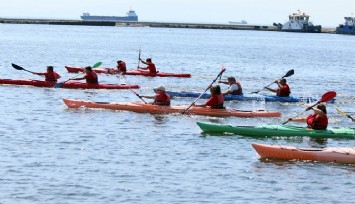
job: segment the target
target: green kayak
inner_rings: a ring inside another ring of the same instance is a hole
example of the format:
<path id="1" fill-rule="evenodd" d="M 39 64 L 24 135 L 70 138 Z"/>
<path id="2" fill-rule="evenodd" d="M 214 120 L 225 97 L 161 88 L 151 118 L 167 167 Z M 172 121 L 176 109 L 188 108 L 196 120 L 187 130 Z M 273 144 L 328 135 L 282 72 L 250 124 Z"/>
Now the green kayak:
<path id="1" fill-rule="evenodd" d="M 204 132 L 225 133 L 233 133 L 238 135 L 249 136 L 284 136 L 288 137 L 297 136 L 308 136 L 314 138 L 340 138 L 355 139 L 355 128 L 329 128 L 325 130 L 317 130 L 309 129 L 302 127 L 291 126 L 281 125 L 272 125 L 250 126 L 235 126 L 223 124 L 202 122 L 197 122 L 197 124 Z"/>

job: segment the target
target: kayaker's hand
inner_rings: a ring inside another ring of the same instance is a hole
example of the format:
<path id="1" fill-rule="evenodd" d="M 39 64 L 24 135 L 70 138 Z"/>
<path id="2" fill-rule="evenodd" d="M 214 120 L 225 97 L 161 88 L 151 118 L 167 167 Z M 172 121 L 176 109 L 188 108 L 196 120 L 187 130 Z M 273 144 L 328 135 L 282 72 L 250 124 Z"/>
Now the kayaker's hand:
<path id="1" fill-rule="evenodd" d="M 278 83 L 280 81 L 276 80 L 275 79 L 274 83 Z"/>
<path id="2" fill-rule="evenodd" d="M 194 103 L 193 101 L 192 106 L 195 106 L 195 102 Z"/>
<path id="3" fill-rule="evenodd" d="M 307 106 L 306 111 L 312 110 L 314 108 L 312 107 L 308 107 Z"/>
<path id="4" fill-rule="evenodd" d="M 219 80 L 218 79 L 218 83 L 221 83 L 223 81 Z"/>
<path id="5" fill-rule="evenodd" d="M 292 121 L 293 119 L 292 118 L 288 118 L 288 121 Z"/>
<path id="6" fill-rule="evenodd" d="M 352 121 L 355 122 L 355 118 L 352 118 Z"/>

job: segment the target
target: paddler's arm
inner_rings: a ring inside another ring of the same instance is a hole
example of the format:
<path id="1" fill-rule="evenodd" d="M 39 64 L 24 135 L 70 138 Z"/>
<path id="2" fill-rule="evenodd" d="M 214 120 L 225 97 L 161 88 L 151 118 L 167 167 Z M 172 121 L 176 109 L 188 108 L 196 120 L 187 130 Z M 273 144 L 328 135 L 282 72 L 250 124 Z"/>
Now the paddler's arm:
<path id="1" fill-rule="evenodd" d="M 228 85 L 230 83 L 223 81 L 219 80 L 218 83 L 227 84 Z"/>
<path id="2" fill-rule="evenodd" d="M 307 122 L 307 118 L 289 118 L 288 121 L 297 122 L 303 123 Z"/>
<path id="3" fill-rule="evenodd" d="M 86 78 L 84 77 L 80 77 L 82 78 L 70 78 L 70 80 L 82 80 Z"/>
<path id="4" fill-rule="evenodd" d="M 145 98 L 155 99 L 155 96 L 151 96 L 139 95 L 140 97 Z"/>

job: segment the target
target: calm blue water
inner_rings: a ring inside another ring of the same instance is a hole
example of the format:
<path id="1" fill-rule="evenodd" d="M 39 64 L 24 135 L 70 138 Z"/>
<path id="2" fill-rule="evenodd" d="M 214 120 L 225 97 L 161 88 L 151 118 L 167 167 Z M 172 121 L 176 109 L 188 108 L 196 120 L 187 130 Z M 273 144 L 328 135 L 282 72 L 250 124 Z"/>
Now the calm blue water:
<path id="1" fill-rule="evenodd" d="M 339 203 L 345 203 L 354 199 L 355 165 L 292 161 L 262 161 L 252 148 L 251 143 L 279 144 L 301 147 L 329 147 L 338 146 L 355 147 L 354 140 L 330 139 L 321 145 L 306 138 L 281 139 L 232 136 L 217 136 L 202 134 L 195 121 L 208 121 L 238 125 L 279 124 L 304 110 L 306 104 L 247 102 L 228 102 L 227 106 L 244 109 L 253 109 L 264 107 L 269 110 L 280 110 L 283 114 L 281 118 L 256 118 L 252 119 L 236 118 L 215 118 L 173 115 L 167 116 L 158 116 L 128 112 L 96 110 L 71 110 L 66 108 L 61 99 L 68 98 L 102 101 L 140 101 L 130 90 L 108 91 L 90 91 L 8 86 L 0 86 L 2 101 L 0 129 L 1 142 L 0 155 L 0 203 L 229 203 Z M 337 103 L 327 105 L 330 119 L 330 126 L 354 127 L 354 123 L 335 112 L 336 107 L 355 115 L 355 101 L 354 90 L 355 38 L 351 36 L 324 34 L 302 34 L 273 32 L 147 28 L 29 25 L 12 25 L 0 24 L 0 78 L 42 78 L 26 72 L 12 69 L 11 62 L 33 71 L 43 71 L 47 65 L 53 65 L 65 80 L 74 75 L 65 72 L 64 65 L 92 65 L 101 60 L 104 67 L 113 67 L 118 59 L 125 60 L 129 68 L 133 69 L 137 66 L 138 50 L 142 49 L 142 58 L 151 57 L 160 71 L 169 72 L 187 72 L 193 75 L 191 79 L 168 78 L 151 78 L 127 76 L 126 83 L 141 85 L 140 94 L 153 94 L 152 88 L 160 84 L 165 85 L 169 90 L 180 91 L 184 90 L 202 92 L 219 72 L 222 65 L 228 68 L 224 76 L 236 76 L 241 82 L 246 93 L 257 90 L 282 76 L 290 69 L 295 69 L 295 74 L 288 79 L 293 95 L 319 97 L 329 90 L 338 92 Z M 100 82 L 119 83 L 119 79 L 113 76 L 100 75 Z M 189 104 L 194 99 L 176 99 L 172 104 Z"/>

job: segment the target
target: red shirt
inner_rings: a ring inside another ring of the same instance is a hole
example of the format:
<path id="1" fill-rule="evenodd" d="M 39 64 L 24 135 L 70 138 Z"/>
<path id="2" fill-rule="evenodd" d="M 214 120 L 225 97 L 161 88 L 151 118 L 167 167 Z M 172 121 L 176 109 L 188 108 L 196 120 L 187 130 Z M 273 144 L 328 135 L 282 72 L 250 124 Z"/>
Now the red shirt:
<path id="1" fill-rule="evenodd" d="M 45 81 L 52 81 L 56 82 L 57 80 L 58 79 L 62 77 L 57 73 L 55 72 L 46 72 L 44 73 L 45 79 Z"/>
<path id="2" fill-rule="evenodd" d="M 223 108 L 224 98 L 223 94 L 220 94 L 216 95 L 212 95 L 211 98 L 209 98 L 205 104 L 207 106 L 209 106 L 214 109 L 218 109 Z"/>
<path id="3" fill-rule="evenodd" d="M 312 114 L 307 117 L 307 125 L 313 129 L 318 130 L 322 130 L 326 129 L 328 124 L 328 120 L 327 115 L 319 116 L 321 115 Z"/>
<path id="4" fill-rule="evenodd" d="M 126 72 L 127 71 L 126 68 L 126 63 L 122 61 L 123 62 L 120 62 L 117 66 L 118 71 L 121 72 Z"/>
<path id="5" fill-rule="evenodd" d="M 150 73 L 154 74 L 157 73 L 156 69 L 155 64 L 151 62 L 147 62 L 147 66 L 148 64 L 147 68 L 148 68 Z"/>
<path id="6" fill-rule="evenodd" d="M 289 96 L 291 92 L 290 93 L 290 89 L 288 85 L 286 83 L 285 85 L 281 85 L 282 87 L 278 89 L 277 90 L 277 96 L 285 97 Z"/>
<path id="7" fill-rule="evenodd" d="M 87 74 L 84 76 L 86 80 L 86 83 L 94 84 L 98 84 L 98 79 L 97 74 L 93 71 L 89 73 L 85 73 Z"/>
<path id="8" fill-rule="evenodd" d="M 168 94 L 160 92 L 158 92 L 155 96 L 155 100 L 153 104 L 158 105 L 165 106 L 169 106 L 170 104 L 170 96 Z"/>

